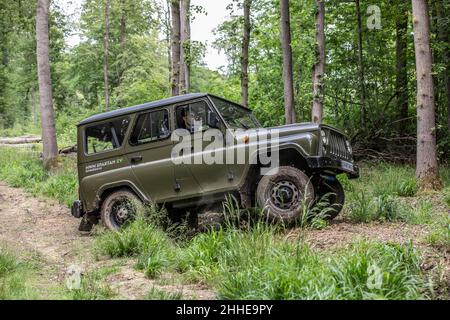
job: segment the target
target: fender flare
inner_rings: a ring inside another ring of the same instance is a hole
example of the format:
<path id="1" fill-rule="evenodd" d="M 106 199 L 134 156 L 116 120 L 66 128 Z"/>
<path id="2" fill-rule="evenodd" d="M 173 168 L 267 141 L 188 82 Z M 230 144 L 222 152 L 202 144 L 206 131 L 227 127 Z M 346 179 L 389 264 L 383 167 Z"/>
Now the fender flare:
<path id="1" fill-rule="evenodd" d="M 122 181 L 118 181 L 113 183 L 103 185 L 103 186 L 99 188 L 96 197 L 95 207 L 98 208 L 100 203 L 103 199 L 104 194 L 110 190 L 113 189 L 118 189 L 122 187 L 128 188 L 132 190 L 139 198 L 143 203 L 150 203 L 151 200 L 146 197 L 141 191 L 133 182 L 126 180 Z"/>
<path id="2" fill-rule="evenodd" d="M 277 150 L 279 152 L 283 152 L 281 151 L 292 149 L 290 150 L 295 150 L 302 158 L 306 160 L 308 156 L 304 149 L 299 145 L 295 143 L 288 143 L 278 146 L 278 148 L 274 148 L 273 150 Z M 257 160 L 255 163 L 255 158 L 259 157 L 259 155 L 269 149 L 269 148 L 265 147 L 267 148 L 257 150 L 249 157 L 250 161 L 248 164 L 253 165 L 257 164 Z"/>

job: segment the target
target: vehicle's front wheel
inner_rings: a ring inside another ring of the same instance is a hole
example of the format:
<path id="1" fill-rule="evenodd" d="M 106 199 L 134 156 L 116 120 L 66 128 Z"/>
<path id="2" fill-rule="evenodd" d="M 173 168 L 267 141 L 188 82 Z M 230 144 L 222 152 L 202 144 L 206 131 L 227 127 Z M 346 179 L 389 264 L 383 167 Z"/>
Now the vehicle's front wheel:
<path id="1" fill-rule="evenodd" d="M 116 230 L 120 229 L 123 225 L 130 221 L 134 217 L 136 213 L 143 210 L 143 205 L 141 201 L 133 192 L 126 190 L 119 190 L 110 194 L 104 201 L 101 208 L 101 219 L 104 226 L 111 230 Z"/>
<path id="2" fill-rule="evenodd" d="M 257 188 L 257 203 L 263 209 L 269 220 L 283 222 L 289 224 L 293 223 L 299 216 L 303 210 L 313 202 L 314 198 L 314 188 L 308 176 L 300 170 L 294 167 L 287 167 L 280 167 L 277 174 L 264 176 L 260 181 Z"/>
<path id="3" fill-rule="evenodd" d="M 337 178 L 333 178 L 335 179 L 323 180 L 316 186 L 316 193 L 318 198 L 317 202 L 320 203 L 321 201 L 327 204 L 328 208 L 326 212 L 326 219 L 331 220 L 337 217 L 342 210 L 345 202 L 345 193 L 343 188 L 341 184 Z"/>

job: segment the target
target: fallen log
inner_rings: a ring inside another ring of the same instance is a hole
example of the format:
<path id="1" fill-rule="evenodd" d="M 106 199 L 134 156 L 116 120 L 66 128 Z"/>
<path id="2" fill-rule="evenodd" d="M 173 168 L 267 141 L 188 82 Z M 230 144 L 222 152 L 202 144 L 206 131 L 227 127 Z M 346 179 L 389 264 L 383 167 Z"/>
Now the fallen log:
<path id="1" fill-rule="evenodd" d="M 39 143 L 42 141 L 41 137 L 37 136 L 24 136 L 20 137 L 0 137 L 0 144 L 7 145 L 28 144 L 35 143 Z"/>
<path id="2" fill-rule="evenodd" d="M 0 143 L 0 147 L 9 148 L 26 149 L 32 149 L 34 146 L 35 145 L 30 143 L 16 144 L 12 144 Z"/>
<path id="3" fill-rule="evenodd" d="M 77 151 L 77 147 L 76 145 L 74 146 L 66 147 L 59 150 L 59 154 L 65 154 L 76 153 Z"/>

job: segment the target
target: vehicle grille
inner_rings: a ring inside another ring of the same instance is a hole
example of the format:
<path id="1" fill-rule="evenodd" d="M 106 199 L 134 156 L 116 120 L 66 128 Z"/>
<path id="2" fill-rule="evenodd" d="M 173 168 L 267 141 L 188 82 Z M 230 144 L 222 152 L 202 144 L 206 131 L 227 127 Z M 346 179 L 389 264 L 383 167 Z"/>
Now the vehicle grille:
<path id="1" fill-rule="evenodd" d="M 328 140 L 328 145 L 323 146 L 324 155 L 332 158 L 341 159 L 345 160 L 352 161 L 352 154 L 348 150 L 346 146 L 346 139 L 343 135 L 338 132 L 331 130 L 327 128 L 321 128 L 326 133 Z"/>

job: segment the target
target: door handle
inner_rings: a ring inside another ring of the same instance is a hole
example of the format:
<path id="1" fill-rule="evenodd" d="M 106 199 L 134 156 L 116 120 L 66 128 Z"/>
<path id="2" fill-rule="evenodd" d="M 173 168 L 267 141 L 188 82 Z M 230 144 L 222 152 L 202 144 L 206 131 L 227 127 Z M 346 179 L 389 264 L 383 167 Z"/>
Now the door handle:
<path id="1" fill-rule="evenodd" d="M 131 158 L 131 162 L 134 163 L 135 163 L 139 162 L 143 160 L 143 157 L 141 156 L 135 156 Z"/>

